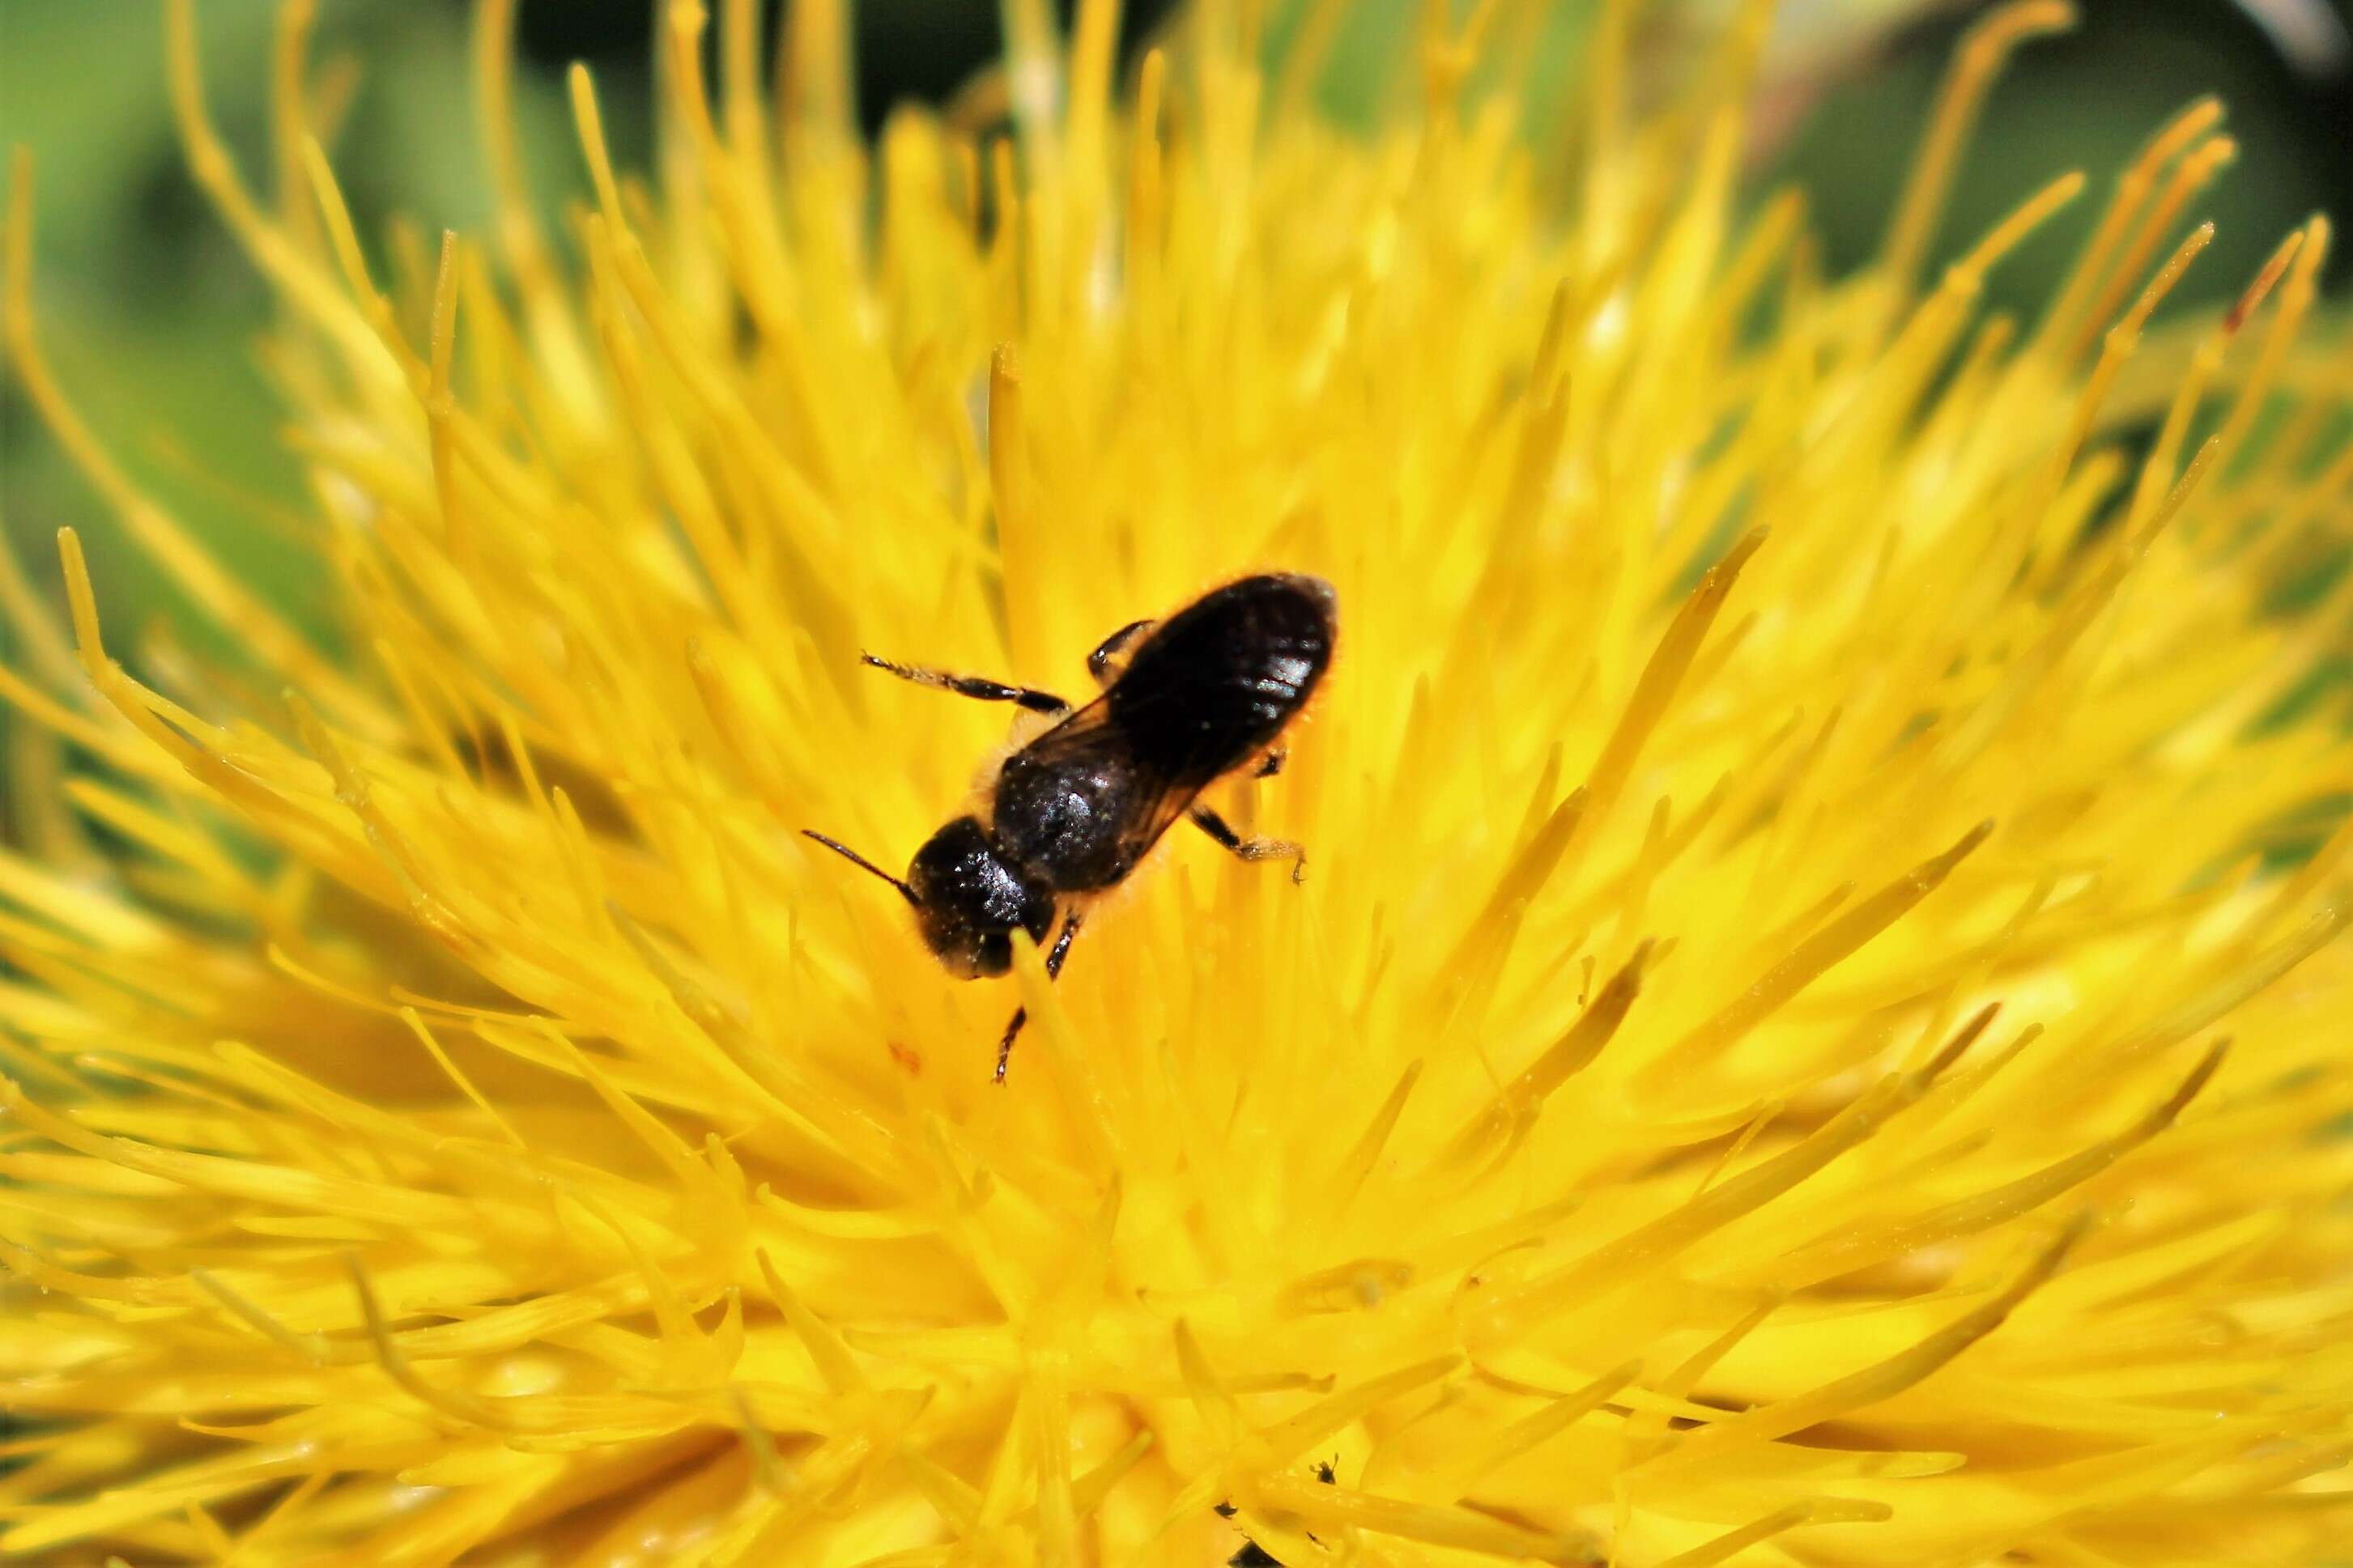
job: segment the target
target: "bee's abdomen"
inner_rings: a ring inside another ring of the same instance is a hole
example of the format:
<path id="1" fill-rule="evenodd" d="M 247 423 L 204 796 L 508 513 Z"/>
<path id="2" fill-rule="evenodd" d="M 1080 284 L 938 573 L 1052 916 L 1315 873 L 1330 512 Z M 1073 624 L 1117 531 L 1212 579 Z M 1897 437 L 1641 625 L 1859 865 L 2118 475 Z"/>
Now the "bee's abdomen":
<path id="1" fill-rule="evenodd" d="M 1268 746 L 1309 699 L 1331 661 L 1336 633 L 1334 592 L 1320 577 L 1285 574 L 1247 577 L 1209 593 L 1155 628 L 1108 695 L 1113 719 L 1121 725 L 1140 763 L 1173 781 L 1198 784 L 1243 764 Z"/>

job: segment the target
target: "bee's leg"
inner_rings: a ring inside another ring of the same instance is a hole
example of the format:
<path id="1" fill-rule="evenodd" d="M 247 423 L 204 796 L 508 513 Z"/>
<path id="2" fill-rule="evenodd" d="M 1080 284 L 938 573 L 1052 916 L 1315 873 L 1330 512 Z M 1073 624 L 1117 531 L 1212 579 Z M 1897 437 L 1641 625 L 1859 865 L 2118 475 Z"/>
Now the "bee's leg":
<path id="1" fill-rule="evenodd" d="M 1064 699 L 1042 690 L 1008 684 L 985 678 L 965 676 L 925 667 L 899 664 L 861 651 L 860 662 L 920 685 L 929 686 L 982 700 L 1011 702 L 1032 711 L 1057 716 L 1068 713 L 1072 706 Z"/>
<path id="2" fill-rule="evenodd" d="M 1007 1075 L 1010 1052 L 1016 1039 L 1027 1022 L 1027 1007 L 1018 1005 L 999 1042 L 993 1082 L 1002 1086 Z"/>
<path id="3" fill-rule="evenodd" d="M 1074 909 L 1066 914 L 1060 930 L 1046 959 L 1046 972 L 1050 981 L 1058 978 L 1071 946 L 1081 927 L 1082 916 L 1080 911 Z"/>
<path id="4" fill-rule="evenodd" d="M 1088 657 L 1087 663 L 1090 674 L 1099 685 L 1109 686 L 1113 678 L 1112 661 L 1138 636 L 1155 624 L 1148 620 L 1137 620 L 1127 624 L 1109 635 Z"/>
<path id="5" fill-rule="evenodd" d="M 1080 928 L 1082 917 L 1078 910 L 1074 910 L 1065 915 L 1062 925 L 1046 959 L 1046 970 L 1050 981 L 1058 977 L 1072 942 Z M 1012 1045 L 1027 1021 L 1026 1006 L 1018 1006 L 1000 1040 L 994 1079 L 1000 1085 L 1006 1078 Z"/>
<path id="6" fill-rule="evenodd" d="M 1189 819 L 1221 846 L 1243 860 L 1255 861 L 1289 858 L 1294 861 L 1292 879 L 1294 883 L 1304 881 L 1304 849 L 1300 844 L 1286 840 L 1242 837 L 1214 810 L 1198 803 L 1187 811 Z"/>
<path id="7" fill-rule="evenodd" d="M 1279 744 L 1270 749 L 1262 759 L 1252 776 L 1258 779 L 1273 777 L 1281 773 L 1287 763 L 1287 748 Z"/>

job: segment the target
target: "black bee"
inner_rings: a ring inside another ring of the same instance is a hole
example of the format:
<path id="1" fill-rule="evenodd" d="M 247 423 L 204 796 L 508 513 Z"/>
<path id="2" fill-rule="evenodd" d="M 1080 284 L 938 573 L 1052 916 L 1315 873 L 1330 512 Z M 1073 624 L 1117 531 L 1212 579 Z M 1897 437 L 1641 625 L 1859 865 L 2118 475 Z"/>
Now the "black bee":
<path id="1" fill-rule="evenodd" d="M 1045 966 L 1056 977 L 1082 922 L 1081 900 L 1122 882 L 1180 815 L 1244 860 L 1292 858 L 1294 882 L 1303 876 L 1304 851 L 1293 842 L 1243 837 L 1197 796 L 1215 780 L 1255 763 L 1257 777 L 1272 775 L 1284 761 L 1279 736 L 1311 697 L 1331 662 L 1336 635 L 1335 594 L 1314 576 L 1286 574 L 1249 576 L 1208 593 L 1162 622 L 1134 621 L 1110 635 L 1087 658 L 1102 694 L 1081 709 L 1049 692 L 863 656 L 863 662 L 910 680 L 980 700 L 1009 702 L 1060 721 L 1004 760 L 978 810 L 951 819 L 917 851 L 902 881 L 830 837 L 807 829 L 806 835 L 895 886 L 914 910 L 925 942 L 951 972 L 962 978 L 1004 975 L 1009 969 L 1016 929 L 1041 943 L 1060 919 Z M 1018 1007 L 999 1043 L 995 1077 L 1000 1082 L 1027 1010 Z"/>

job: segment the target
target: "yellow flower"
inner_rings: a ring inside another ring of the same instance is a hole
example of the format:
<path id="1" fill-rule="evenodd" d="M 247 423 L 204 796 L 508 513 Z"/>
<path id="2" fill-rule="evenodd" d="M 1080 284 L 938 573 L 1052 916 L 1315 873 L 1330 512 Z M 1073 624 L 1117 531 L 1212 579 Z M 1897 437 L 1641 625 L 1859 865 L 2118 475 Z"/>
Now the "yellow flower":
<path id="1" fill-rule="evenodd" d="M 1883 257 L 1850 280 L 1820 275 L 1794 196 L 1741 217 L 1734 181 L 1762 6 L 1747 5 L 1682 99 L 1636 121 L 1621 110 L 1627 4 L 1606 7 L 1567 142 L 1528 143 L 1514 68 L 1533 7 L 1492 5 L 1411 47 L 1419 93 L 1364 138 L 1320 121 L 1305 89 L 1337 7 L 1319 4 L 1282 68 L 1260 75 L 1255 8 L 1207 0 L 1116 89 L 1112 0 L 1085 0 L 1065 52 L 1039 0 L 1016 0 L 999 136 L 985 117 L 901 113 L 871 148 L 850 129 L 841 0 L 799 0 L 766 97 L 751 0 L 723 6 L 712 74 L 691 3 L 665 12 L 659 176 L 614 170 L 586 74 L 571 84 L 595 199 L 560 235 L 537 226 L 505 111 L 512 0 L 488 0 L 479 77 L 503 206 L 495 230 L 379 277 L 318 150 L 290 9 L 273 198 L 257 197 L 208 128 L 186 5 L 172 7 L 174 84 L 194 171 L 286 306 L 272 348 L 353 657 L 331 658 L 209 560 L 77 416 L 43 361 L 26 271 L 29 168 L 15 175 L 6 321 L 14 371 L 122 527 L 243 649 L 228 666 L 100 626 L 80 544 L 63 535 L 69 632 L 7 571 L 25 843 L 0 859 L 0 1258 L 8 1271 L 0 1551 L 38 1563 L 930 1564 L 1377 1563 L 2303 1563 L 2347 1539 L 2353 1410 L 2352 1086 L 2347 726 L 2310 679 L 2353 612 L 2346 578 L 2284 610 L 2275 590 L 2353 528 L 2347 350 L 2309 323 L 2327 226 L 2316 218 L 2153 381 L 2140 328 L 2210 232 L 2178 230 L 2230 150 L 2211 102 L 2187 109 L 2119 181 L 2078 267 L 2038 320 L 1979 319 L 1986 274 L 2085 183 L 2071 175 L 1933 277 L 1940 192 L 2001 57 L 2065 13 L 2042 0 L 1994 13 L 1966 45 Z M 956 984 L 924 952 L 896 898 L 798 836 L 815 826 L 894 865 L 951 812 L 1005 713 L 862 670 L 859 649 L 1071 689 L 1103 633 L 1257 567 L 1315 571 L 1338 588 L 1342 655 L 1280 778 L 1213 791 L 1229 816 L 1310 847 L 1303 887 L 1179 829 L 1091 923 L 1057 986 L 1024 943 L 1012 983 Z M 1017 999 L 1035 1019 L 997 1089 L 992 1044 Z"/>

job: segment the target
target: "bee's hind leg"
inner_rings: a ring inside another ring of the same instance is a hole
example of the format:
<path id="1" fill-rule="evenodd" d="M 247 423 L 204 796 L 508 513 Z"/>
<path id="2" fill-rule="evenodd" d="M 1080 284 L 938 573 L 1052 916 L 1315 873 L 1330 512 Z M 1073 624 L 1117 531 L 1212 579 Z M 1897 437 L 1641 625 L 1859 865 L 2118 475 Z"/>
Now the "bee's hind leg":
<path id="1" fill-rule="evenodd" d="M 1288 858 L 1293 860 L 1292 880 L 1295 883 L 1303 881 L 1305 858 L 1303 846 L 1293 841 L 1242 837 L 1215 811 L 1206 805 L 1195 805 L 1187 813 L 1190 821 L 1229 852 L 1242 859 L 1252 862 Z"/>
<path id="2" fill-rule="evenodd" d="M 1087 664 L 1090 674 L 1099 686 L 1108 687 L 1114 678 L 1113 660 L 1142 633 L 1155 624 L 1149 620 L 1135 620 L 1109 634 L 1088 657 Z"/>

